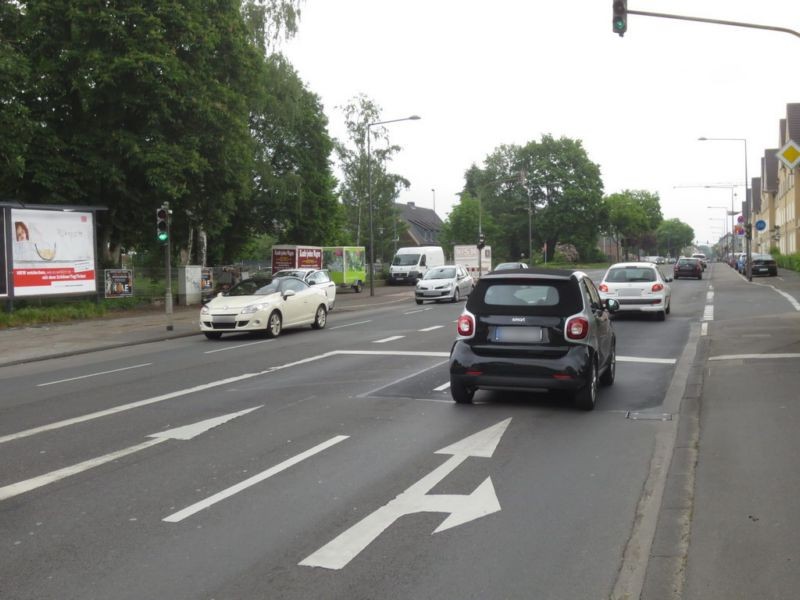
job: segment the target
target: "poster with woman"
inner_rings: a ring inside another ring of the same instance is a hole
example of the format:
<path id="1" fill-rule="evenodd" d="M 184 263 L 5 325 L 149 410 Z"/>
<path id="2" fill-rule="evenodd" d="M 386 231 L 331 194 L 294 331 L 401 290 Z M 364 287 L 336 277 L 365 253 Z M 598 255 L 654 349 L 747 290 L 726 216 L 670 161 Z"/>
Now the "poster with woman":
<path id="1" fill-rule="evenodd" d="M 10 209 L 10 218 L 12 229 L 12 275 L 15 296 L 30 296 L 96 292 L 95 268 L 94 215 L 90 212 L 31 209 Z"/>

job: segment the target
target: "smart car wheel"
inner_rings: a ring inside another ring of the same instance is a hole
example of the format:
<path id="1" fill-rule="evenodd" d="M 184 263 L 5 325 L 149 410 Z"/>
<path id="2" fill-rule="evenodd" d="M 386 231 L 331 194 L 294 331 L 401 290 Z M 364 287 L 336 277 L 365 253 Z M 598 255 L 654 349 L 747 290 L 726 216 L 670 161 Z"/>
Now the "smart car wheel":
<path id="1" fill-rule="evenodd" d="M 580 390 L 575 393 L 574 398 L 575 406 L 581 410 L 590 411 L 595 408 L 598 391 L 598 378 L 596 361 L 592 359 L 590 370 L 589 377 L 585 384 Z"/>
<path id="2" fill-rule="evenodd" d="M 461 404 L 471 404 L 475 393 L 475 389 L 465 384 L 459 380 L 455 380 L 451 378 L 450 388 L 452 397 L 455 402 Z"/>
<path id="3" fill-rule="evenodd" d="M 326 323 L 327 313 L 324 305 L 320 305 L 317 309 L 314 322 L 311 327 L 315 329 L 320 329 L 324 328 Z"/>
<path id="4" fill-rule="evenodd" d="M 273 311 L 270 315 L 267 326 L 267 336 L 271 338 L 277 337 L 280 335 L 282 327 L 282 319 L 280 313 L 277 311 Z"/>
<path id="5" fill-rule="evenodd" d="M 609 359 L 609 363 L 606 369 L 600 377 L 600 383 L 604 386 L 611 386 L 614 382 L 615 378 L 616 362 L 616 355 L 615 346 L 613 346 L 611 351 L 611 355 Z"/>
<path id="6" fill-rule="evenodd" d="M 221 338 L 222 337 L 222 333 L 218 332 L 204 332 L 205 337 L 208 339 L 213 340 L 217 340 Z"/>
<path id="7" fill-rule="evenodd" d="M 458 302 L 460 299 L 459 289 L 458 291 L 457 287 L 454 291 L 453 296 L 451 301 L 454 303 Z"/>

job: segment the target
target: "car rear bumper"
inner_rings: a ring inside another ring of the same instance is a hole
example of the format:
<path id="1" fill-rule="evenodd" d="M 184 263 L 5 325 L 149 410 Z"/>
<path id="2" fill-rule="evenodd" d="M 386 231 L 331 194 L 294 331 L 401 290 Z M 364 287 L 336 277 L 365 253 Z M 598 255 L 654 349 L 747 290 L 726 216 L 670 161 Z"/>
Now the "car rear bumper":
<path id="1" fill-rule="evenodd" d="M 574 346 L 565 354 L 560 357 L 536 358 L 501 356 L 483 356 L 475 354 L 469 345 L 458 340 L 453 346 L 450 359 L 450 373 L 451 381 L 458 381 L 475 389 L 536 391 L 554 390 L 575 391 L 584 387 L 588 378 L 589 367 L 592 359 L 591 348 L 587 346 Z"/>

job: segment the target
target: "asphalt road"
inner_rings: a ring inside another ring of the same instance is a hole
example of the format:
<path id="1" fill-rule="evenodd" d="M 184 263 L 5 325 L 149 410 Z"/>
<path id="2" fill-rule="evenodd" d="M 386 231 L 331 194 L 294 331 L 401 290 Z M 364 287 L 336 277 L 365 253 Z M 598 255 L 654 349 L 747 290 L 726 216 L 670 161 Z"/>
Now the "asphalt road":
<path id="1" fill-rule="evenodd" d="M 672 314 L 663 322 L 637 317 L 616 317 L 618 364 L 616 385 L 603 389 L 595 412 L 578 412 L 555 396 L 478 392 L 474 406 L 455 406 L 447 389 L 447 356 L 462 303 L 416 306 L 412 300 L 331 313 L 325 330 L 286 331 L 275 341 L 256 336 L 227 336 L 216 342 L 196 336 L 2 368 L 0 379 L 0 598 L 47 599 L 452 598 L 602 598 L 641 584 L 650 546 L 637 547 L 642 528 L 655 528 L 659 505 L 648 501 L 649 490 L 665 483 L 664 459 L 672 455 L 681 396 L 703 335 L 710 280 L 674 282 Z M 720 312 L 741 310 L 731 301 Z"/>

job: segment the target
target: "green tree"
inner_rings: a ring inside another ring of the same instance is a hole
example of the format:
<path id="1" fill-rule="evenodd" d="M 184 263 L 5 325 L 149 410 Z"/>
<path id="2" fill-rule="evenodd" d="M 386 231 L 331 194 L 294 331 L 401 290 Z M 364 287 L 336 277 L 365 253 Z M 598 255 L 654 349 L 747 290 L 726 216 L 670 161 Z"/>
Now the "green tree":
<path id="1" fill-rule="evenodd" d="M 656 231 L 656 236 L 658 243 L 659 254 L 677 258 L 681 253 L 683 249 L 691 245 L 694 238 L 694 231 L 692 227 L 676 218 L 665 220 L 660 223 Z"/>
<path id="2" fill-rule="evenodd" d="M 451 254 L 455 245 L 476 245 L 478 240 L 480 201 L 466 192 L 460 195 L 460 202 L 454 206 L 447 219 L 443 224 L 439 239 L 447 255 Z M 492 246 L 493 256 L 497 261 L 498 255 L 495 248 L 501 243 L 502 231 L 494 222 L 493 217 L 489 214 L 482 214 L 481 223 L 481 228 L 485 236 L 487 245 Z"/>
<path id="3" fill-rule="evenodd" d="M 621 245 L 627 255 L 630 248 L 635 248 L 638 256 L 638 250 L 644 248 L 651 252 L 656 252 L 657 247 L 656 230 L 663 220 L 658 194 L 642 190 L 626 190 L 610 195 L 604 199 L 603 218 L 603 229 L 617 244 L 618 254 Z"/>
<path id="4" fill-rule="evenodd" d="M 5 2 L 0 5 L 0 132 L 0 190 L 5 192 L 6 197 L 16 197 L 17 189 L 25 169 L 27 149 L 33 128 L 29 110 L 25 103 L 21 93 L 29 86 L 30 67 L 27 58 L 21 51 L 19 42 L 22 38 L 22 17 L 19 6 L 11 2 Z"/>
<path id="5" fill-rule="evenodd" d="M 381 120 L 380 106 L 363 94 L 355 97 L 343 108 L 348 139 L 336 142 L 336 152 L 343 175 L 339 188 L 339 195 L 342 203 L 344 216 L 343 227 L 348 243 L 365 246 L 369 239 L 369 197 L 372 201 L 373 223 L 375 230 L 393 231 L 396 214 L 395 202 L 401 190 L 410 186 L 408 180 L 399 175 L 387 172 L 387 166 L 393 157 L 402 147 L 390 143 L 387 129 L 382 126 L 366 127 Z M 376 258 L 388 259 L 388 244 L 376 238 Z M 367 136 L 368 132 L 370 137 L 368 148 Z"/>
<path id="6" fill-rule="evenodd" d="M 593 254 L 598 234 L 598 223 L 602 214 L 602 184 L 599 167 L 589 159 L 580 141 L 543 135 L 540 141 L 533 141 L 523 146 L 505 145 L 499 147 L 486 158 L 482 170 L 474 166 L 466 173 L 465 191 L 474 196 L 480 195 L 485 213 L 491 214 L 504 236 L 493 250 L 498 256 L 513 258 L 528 254 L 530 222 L 530 244 L 535 251 L 546 243 L 550 260 L 558 243 L 570 243 L 576 246 L 582 255 Z"/>

